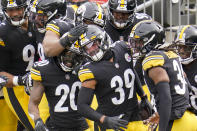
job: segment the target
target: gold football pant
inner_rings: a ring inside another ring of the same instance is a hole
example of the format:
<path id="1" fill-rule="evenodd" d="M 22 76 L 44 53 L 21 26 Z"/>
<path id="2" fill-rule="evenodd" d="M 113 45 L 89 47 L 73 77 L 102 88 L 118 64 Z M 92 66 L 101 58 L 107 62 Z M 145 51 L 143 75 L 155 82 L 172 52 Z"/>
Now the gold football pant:
<path id="1" fill-rule="evenodd" d="M 33 131 L 34 129 L 34 122 L 31 118 L 28 113 L 28 109 L 29 97 L 25 92 L 24 90 L 24 86 L 16 86 L 12 88 L 8 88 L 4 87 L 3 90 L 3 92 L 6 103 L 7 104 L 9 108 L 17 118 L 29 131 Z M 49 110 L 47 100 L 46 102 L 46 98 L 43 98 L 41 103 L 39 107 L 41 117 L 45 122 L 48 117 L 49 115 Z M 42 108 L 44 109 L 41 109 Z"/>
<path id="2" fill-rule="evenodd" d="M 1 100 L 0 98 L 0 131 L 16 131 L 17 129 L 17 121 L 18 121 L 16 117 L 9 108 L 7 104 L 6 105 L 6 101 L 2 98 Z"/>
<path id="3" fill-rule="evenodd" d="M 97 109 L 98 105 L 96 95 L 94 95 L 91 105 L 91 106 L 95 111 Z M 88 130 L 93 131 L 94 131 L 94 121 L 92 121 L 88 119 L 86 119 L 87 122 L 90 129 Z"/>
<path id="4" fill-rule="evenodd" d="M 182 117 L 182 118 L 172 121 L 169 122 L 169 129 L 166 130 L 173 131 L 197 131 L 197 119 L 194 113 L 190 112 L 191 111 L 186 111 Z M 158 127 L 157 130 L 158 131 Z"/>

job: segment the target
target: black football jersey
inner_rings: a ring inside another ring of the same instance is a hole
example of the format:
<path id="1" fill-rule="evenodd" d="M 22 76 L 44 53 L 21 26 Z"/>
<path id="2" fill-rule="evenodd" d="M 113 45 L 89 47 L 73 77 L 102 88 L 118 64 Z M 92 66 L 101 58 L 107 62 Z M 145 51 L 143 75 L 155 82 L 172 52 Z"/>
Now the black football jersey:
<path id="1" fill-rule="evenodd" d="M 98 81 L 97 82 L 95 90 L 96 98 L 97 96 L 98 106 L 97 111 L 108 116 L 118 116 L 123 114 L 127 112 L 133 113 L 135 109 L 136 110 L 138 103 L 136 96 L 136 90 L 134 87 L 135 76 L 133 71 L 133 67 L 132 59 L 130 55 L 130 49 L 128 49 L 126 44 L 121 42 L 115 45 L 115 46 L 111 48 L 114 54 L 114 58 L 113 61 L 115 62 L 111 62 L 104 60 L 102 60 L 98 62 L 92 62 L 87 64 L 80 70 L 78 74 L 81 81 L 82 82 L 94 79 L 94 80 Z"/>
<path id="2" fill-rule="evenodd" d="M 156 103 L 157 108 L 159 108 L 158 105 L 159 100 L 158 97 L 157 90 L 156 92 L 155 86 L 152 80 L 147 74 L 149 69 L 153 68 L 154 67 L 161 67 L 165 69 L 170 79 L 169 86 L 170 84 L 170 89 L 172 101 L 171 118 L 171 120 L 181 118 L 187 108 L 188 108 L 189 104 L 189 100 L 188 85 L 185 80 L 185 78 L 183 72 L 182 66 L 179 60 L 179 56 L 173 52 L 171 51 L 166 52 L 164 51 L 153 51 L 148 54 L 143 61 L 142 66 L 143 64 L 143 68 L 145 75 L 146 82 L 148 86 L 151 93 L 155 95 L 154 96 Z"/>
<path id="3" fill-rule="evenodd" d="M 27 72 L 24 71 L 29 71 L 32 66 L 34 61 L 38 59 L 39 57 L 36 52 L 37 52 L 37 46 L 36 41 L 35 34 L 32 28 L 31 27 L 33 26 L 29 25 L 32 23 L 29 23 L 28 30 L 26 31 L 22 29 L 19 27 L 13 26 L 8 22 L 5 20 L 4 22 L 0 24 L 0 61 L 1 59 L 0 66 L 0 71 L 5 71 L 10 73 L 14 75 L 23 75 Z"/>
<path id="4" fill-rule="evenodd" d="M 197 67 L 196 69 L 197 65 L 197 60 L 194 60 L 193 62 L 185 66 L 184 64 L 183 67 L 183 68 L 191 85 L 193 87 L 189 90 L 190 96 L 190 104 L 192 107 L 195 114 L 197 114 Z"/>
<path id="5" fill-rule="evenodd" d="M 143 20 L 148 20 L 152 18 L 148 15 L 144 13 L 135 13 L 133 16 L 132 20 L 132 24 L 126 28 L 122 29 L 119 29 L 115 28 L 115 26 L 111 23 L 109 19 L 106 20 L 106 23 L 105 30 L 109 35 L 114 42 L 117 41 L 121 40 L 128 41 L 128 37 L 131 32 L 132 29 L 134 25 Z"/>
<path id="6" fill-rule="evenodd" d="M 72 28 L 74 27 L 73 23 L 72 22 L 68 20 L 64 20 L 64 21 L 60 19 L 55 19 L 57 20 L 53 20 L 47 24 L 46 29 L 47 30 L 49 30 L 55 33 L 59 36 L 61 37 L 61 36 L 67 32 Z"/>
<path id="7" fill-rule="evenodd" d="M 87 127 L 85 120 L 77 111 L 77 99 L 79 91 L 81 87 L 81 83 L 78 78 L 76 74 L 72 74 L 72 72 L 64 72 L 58 65 L 53 58 L 49 58 L 48 60 L 40 61 L 35 63 L 31 70 L 31 75 L 32 79 L 36 81 L 40 81 L 44 87 L 47 100 L 48 100 L 50 112 L 50 118 L 48 122 L 54 127 L 59 128 L 65 128 L 69 129 L 70 128 L 83 127 L 83 126 Z"/>

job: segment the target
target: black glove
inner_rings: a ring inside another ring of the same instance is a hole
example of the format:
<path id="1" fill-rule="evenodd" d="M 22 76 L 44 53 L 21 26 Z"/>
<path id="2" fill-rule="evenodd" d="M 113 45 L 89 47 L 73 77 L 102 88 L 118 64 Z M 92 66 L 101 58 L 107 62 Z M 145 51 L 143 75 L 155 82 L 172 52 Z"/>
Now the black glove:
<path id="1" fill-rule="evenodd" d="M 39 119 L 35 120 L 35 131 L 48 131 L 48 129 L 46 128 L 44 123 L 43 122 L 41 118 L 37 118 Z"/>
<path id="2" fill-rule="evenodd" d="M 147 118 L 150 117 L 152 115 L 153 111 L 153 107 L 148 100 L 147 95 L 146 95 L 142 97 L 141 96 L 141 101 L 140 105 L 141 115 L 143 120 L 145 119 L 149 119 Z"/>
<path id="3" fill-rule="evenodd" d="M 30 94 L 31 89 L 33 86 L 33 80 L 31 78 L 30 72 L 27 73 L 23 76 L 18 76 L 18 85 L 24 85 L 25 87 L 25 91 L 29 96 Z"/>
<path id="4" fill-rule="evenodd" d="M 5 76 L 0 76 L 0 90 L 5 86 L 8 81 L 8 78 Z"/>
<path id="5" fill-rule="evenodd" d="M 128 125 L 128 121 L 121 119 L 120 118 L 116 116 L 117 117 L 107 117 L 107 115 L 104 119 L 104 121 L 102 125 L 103 126 L 107 129 L 111 129 L 124 131 L 123 127 L 124 128 L 127 129 L 126 125 L 127 126 Z"/>
<path id="6" fill-rule="evenodd" d="M 67 33 L 63 35 L 60 39 L 60 44 L 64 47 L 70 46 L 69 47 L 73 44 L 74 44 L 74 42 L 78 40 L 81 35 L 86 31 L 87 27 L 87 25 L 83 25 L 81 24 L 77 26 L 76 26 L 73 28 Z"/>

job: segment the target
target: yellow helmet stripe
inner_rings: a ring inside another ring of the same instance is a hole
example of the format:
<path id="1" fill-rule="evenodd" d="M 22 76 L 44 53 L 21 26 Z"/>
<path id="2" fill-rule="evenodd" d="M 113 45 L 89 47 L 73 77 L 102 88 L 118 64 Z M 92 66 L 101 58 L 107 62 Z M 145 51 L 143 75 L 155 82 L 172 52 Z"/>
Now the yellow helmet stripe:
<path id="1" fill-rule="evenodd" d="M 98 15 L 98 19 L 102 19 L 102 9 L 100 5 L 101 4 L 97 4 L 98 6 L 99 14 Z"/>
<path id="2" fill-rule="evenodd" d="M 190 28 L 190 25 L 188 25 L 184 27 L 181 31 L 180 36 L 179 34 L 179 39 L 182 39 L 183 37 L 183 35 L 185 31 L 189 26 Z"/>
<path id="3" fill-rule="evenodd" d="M 124 0 L 121 0 L 120 7 L 124 7 L 125 6 L 124 3 L 125 3 Z"/>
<path id="4" fill-rule="evenodd" d="M 9 0 L 9 4 L 13 4 L 14 3 L 13 0 Z"/>
<path id="5" fill-rule="evenodd" d="M 34 0 L 33 5 L 34 9 L 35 8 L 37 1 L 38 0 Z"/>
<path id="6" fill-rule="evenodd" d="M 70 7 L 72 7 L 75 12 L 76 12 L 76 11 L 78 7 L 77 5 L 73 5 Z"/>

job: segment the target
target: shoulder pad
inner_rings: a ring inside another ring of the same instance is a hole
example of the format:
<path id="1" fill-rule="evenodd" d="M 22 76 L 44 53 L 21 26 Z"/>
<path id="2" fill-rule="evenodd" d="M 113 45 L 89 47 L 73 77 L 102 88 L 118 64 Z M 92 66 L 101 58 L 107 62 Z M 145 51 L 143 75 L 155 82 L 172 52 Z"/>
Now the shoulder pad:
<path id="1" fill-rule="evenodd" d="M 163 57 L 162 53 L 158 52 L 152 52 L 148 54 L 144 59 L 142 63 L 143 69 L 145 71 L 153 67 L 162 66 L 164 65 L 165 60 L 164 59 L 164 55 Z"/>
<path id="2" fill-rule="evenodd" d="M 85 67 L 81 68 L 79 72 L 78 71 L 78 76 L 81 82 L 82 82 L 94 79 L 95 78 L 93 73 L 92 72 L 89 68 L 83 68 Z"/>
<path id="3" fill-rule="evenodd" d="M 69 31 L 70 29 L 74 27 L 74 26 L 71 22 L 67 21 L 59 20 L 61 19 L 55 19 L 57 20 L 52 20 L 51 22 L 47 24 L 46 29 L 47 30 L 49 30 L 55 33 L 60 36 L 61 36 L 65 33 Z"/>

